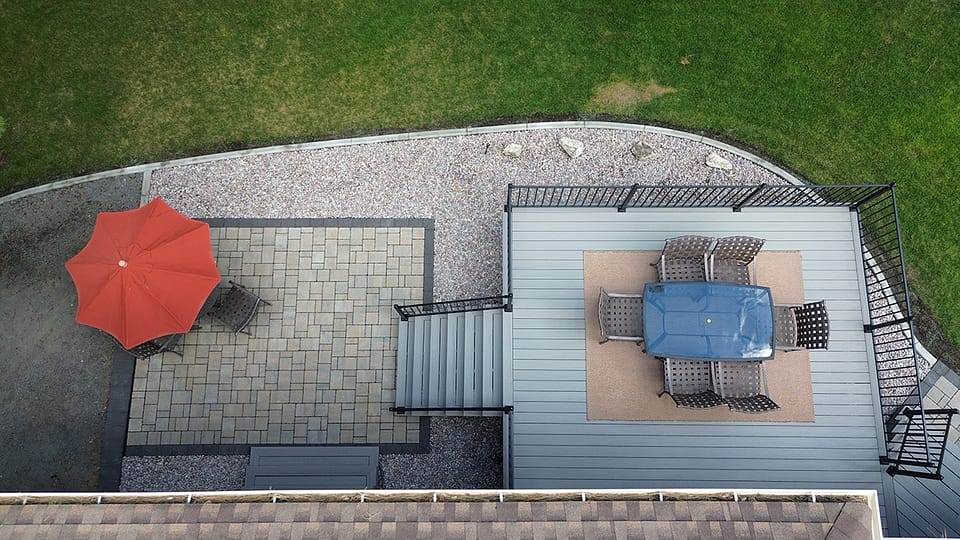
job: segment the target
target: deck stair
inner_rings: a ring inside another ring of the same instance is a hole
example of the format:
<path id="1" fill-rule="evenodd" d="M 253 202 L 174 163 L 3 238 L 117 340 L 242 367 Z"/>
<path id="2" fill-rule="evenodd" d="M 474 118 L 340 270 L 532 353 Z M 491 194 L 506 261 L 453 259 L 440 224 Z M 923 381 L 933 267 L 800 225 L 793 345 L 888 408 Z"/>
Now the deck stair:
<path id="1" fill-rule="evenodd" d="M 402 414 L 444 416 L 460 416 L 499 415 L 504 412 L 502 387 L 503 375 L 503 311 L 509 308 L 508 297 L 486 298 L 412 306 L 395 306 L 401 315 L 397 360 L 396 405 L 392 410 Z"/>

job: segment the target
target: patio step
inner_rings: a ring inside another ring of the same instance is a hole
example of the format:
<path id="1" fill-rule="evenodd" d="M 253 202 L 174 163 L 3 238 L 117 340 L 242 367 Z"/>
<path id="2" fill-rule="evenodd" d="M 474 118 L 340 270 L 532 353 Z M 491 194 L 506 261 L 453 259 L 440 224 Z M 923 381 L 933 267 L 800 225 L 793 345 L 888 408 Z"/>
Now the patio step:
<path id="1" fill-rule="evenodd" d="M 253 490 L 287 489 L 371 489 L 376 487 L 379 450 L 377 446 L 255 446 L 250 448 L 250 461 L 246 474 L 244 489 Z"/>
<path id="2" fill-rule="evenodd" d="M 503 315 L 500 309 L 483 310 L 412 317 L 405 321 L 400 321 L 397 363 L 396 407 L 417 408 L 502 407 L 502 379 Z M 471 411 L 448 410 L 444 411 L 409 411 L 408 415 L 459 416 L 500 415 L 499 411 Z"/>

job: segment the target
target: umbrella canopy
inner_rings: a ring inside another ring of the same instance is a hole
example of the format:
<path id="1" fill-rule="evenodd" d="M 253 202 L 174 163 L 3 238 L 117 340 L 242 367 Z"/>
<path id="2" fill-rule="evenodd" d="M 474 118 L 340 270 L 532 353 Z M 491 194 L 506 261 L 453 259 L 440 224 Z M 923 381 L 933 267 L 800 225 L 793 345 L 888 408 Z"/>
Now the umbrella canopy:
<path id="1" fill-rule="evenodd" d="M 159 197 L 144 206 L 130 211 L 99 213 L 91 239 L 85 247 L 65 265 L 75 284 L 78 296 L 77 322 L 100 329 L 112 335 L 127 349 L 160 336 L 188 332 L 194 324 L 197 314 L 210 294 L 221 281 L 212 252 L 209 225 L 186 217 L 171 208 Z"/>

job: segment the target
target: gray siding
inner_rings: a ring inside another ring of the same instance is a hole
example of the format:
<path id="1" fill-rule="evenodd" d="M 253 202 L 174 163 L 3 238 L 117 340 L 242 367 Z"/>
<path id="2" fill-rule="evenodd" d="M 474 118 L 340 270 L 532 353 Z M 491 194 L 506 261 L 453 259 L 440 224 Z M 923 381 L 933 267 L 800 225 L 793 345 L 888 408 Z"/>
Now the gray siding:
<path id="1" fill-rule="evenodd" d="M 863 330 L 857 244 L 848 209 L 746 209 L 739 214 L 728 210 L 631 210 L 625 213 L 604 209 L 514 209 L 513 216 L 512 256 L 514 305 L 513 320 L 513 428 L 511 452 L 514 488 L 712 488 L 769 488 L 882 489 L 874 389 L 869 366 L 868 344 Z M 583 250 L 660 250 L 665 238 L 684 234 L 729 235 L 745 234 L 766 238 L 766 250 L 798 250 L 802 252 L 805 296 L 808 300 L 827 299 L 831 320 L 831 350 L 810 354 L 816 418 L 813 424 L 748 422 L 738 423 L 586 422 L 585 343 L 583 288 Z"/>

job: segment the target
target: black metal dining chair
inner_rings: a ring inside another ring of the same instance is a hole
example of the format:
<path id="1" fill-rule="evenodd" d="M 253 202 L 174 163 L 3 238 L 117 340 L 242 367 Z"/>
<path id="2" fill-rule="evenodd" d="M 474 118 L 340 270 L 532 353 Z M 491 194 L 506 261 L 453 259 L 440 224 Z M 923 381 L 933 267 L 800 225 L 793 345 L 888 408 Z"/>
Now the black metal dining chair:
<path id="1" fill-rule="evenodd" d="M 667 239 L 658 261 L 650 264 L 657 268 L 659 281 L 707 281 L 707 267 L 709 247 L 715 242 L 713 237 L 693 235 L 688 235 Z"/>
<path id="2" fill-rule="evenodd" d="M 752 282 L 749 270 L 750 264 L 755 262 L 756 257 L 765 243 L 764 239 L 746 236 L 732 236 L 717 239 L 717 243 L 709 257 L 709 281 L 716 281 L 748 285 Z M 756 278 L 756 267 L 753 274 Z"/>
<path id="3" fill-rule="evenodd" d="M 786 351 L 804 349 L 827 349 L 829 342 L 830 324 L 824 301 L 796 304 L 774 305 L 774 314 L 776 341 L 777 349 Z"/>
<path id="4" fill-rule="evenodd" d="M 179 356 L 184 356 L 180 350 L 182 334 L 172 334 L 160 338 L 154 339 L 128 349 L 117 343 L 122 348 L 130 355 L 137 359 L 142 359 L 166 352 L 171 352 Z"/>
<path id="5" fill-rule="evenodd" d="M 679 408 L 700 409 L 706 409 L 716 407 L 724 404 L 723 400 L 713 390 L 711 361 L 694 361 L 663 358 L 664 388 L 660 395 L 667 392 Z"/>
<path id="6" fill-rule="evenodd" d="M 256 315 L 262 305 L 271 305 L 270 303 L 245 287 L 231 280 L 229 289 L 220 295 L 219 298 L 207 314 L 219 320 L 232 329 L 235 334 L 245 333 L 250 334 L 245 330 Z"/>
<path id="7" fill-rule="evenodd" d="M 731 411 L 754 414 L 771 412 L 781 409 L 768 395 L 767 382 L 763 361 L 719 361 L 713 363 L 714 386 L 718 389 L 721 398 Z"/>
<path id="8" fill-rule="evenodd" d="M 610 340 L 632 341 L 642 346 L 643 338 L 642 294 L 632 293 L 609 293 L 601 287 L 599 295 L 598 315 L 601 336 L 600 343 L 604 343 Z"/>

